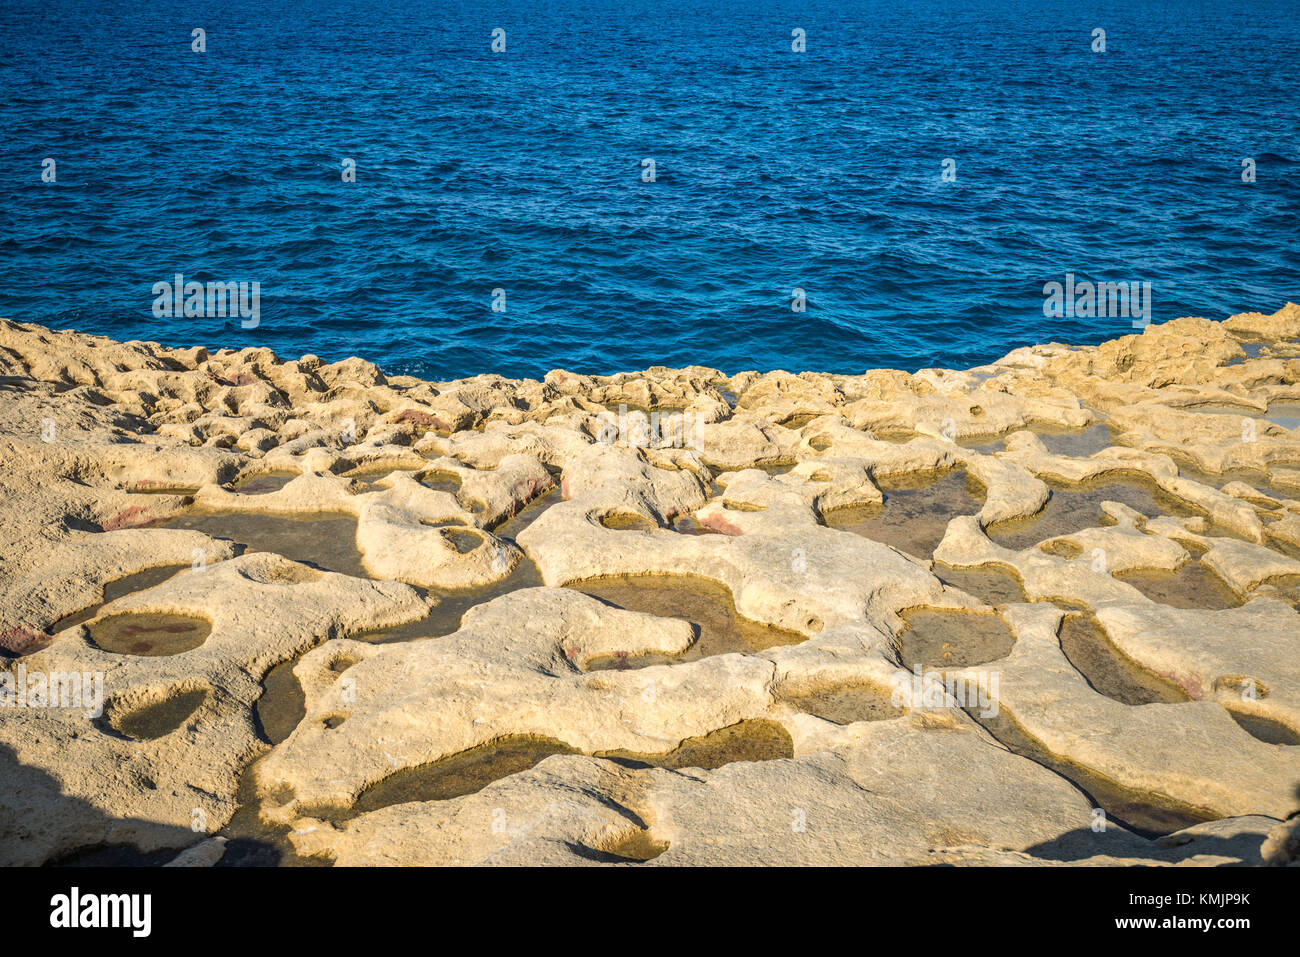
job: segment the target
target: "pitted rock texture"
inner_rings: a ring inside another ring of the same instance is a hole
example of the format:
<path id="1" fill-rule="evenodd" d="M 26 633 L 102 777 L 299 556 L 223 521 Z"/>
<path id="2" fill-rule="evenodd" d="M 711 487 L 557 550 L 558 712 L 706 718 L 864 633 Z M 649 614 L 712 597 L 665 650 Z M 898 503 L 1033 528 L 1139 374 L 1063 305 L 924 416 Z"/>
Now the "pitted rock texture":
<path id="1" fill-rule="evenodd" d="M 0 320 L 0 767 L 0 862 L 27 864 L 109 858 L 193 866 L 248 862 L 368 864 L 1294 864 L 1300 768 L 1300 429 L 1287 426 L 1300 399 L 1300 306 L 1273 314 L 1178 320 L 1092 347 L 1034 346 L 972 371 L 728 374 L 701 367 L 598 376 L 555 370 L 541 382 L 483 375 L 447 383 L 386 376 L 369 362 L 127 343 Z M 753 646 L 701 640 L 723 621 Z M 904 647 L 925 647 L 926 662 L 909 671 Z M 1156 697 L 1123 694 L 1122 679 Z"/>

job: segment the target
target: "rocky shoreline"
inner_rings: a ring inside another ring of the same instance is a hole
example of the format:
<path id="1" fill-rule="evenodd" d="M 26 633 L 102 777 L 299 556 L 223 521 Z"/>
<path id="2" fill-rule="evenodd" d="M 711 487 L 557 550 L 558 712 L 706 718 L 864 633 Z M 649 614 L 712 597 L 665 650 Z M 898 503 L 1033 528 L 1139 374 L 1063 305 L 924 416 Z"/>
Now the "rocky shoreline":
<path id="1" fill-rule="evenodd" d="M 268 350 L 169 349 L 0 320 L 0 769 L 0 863 L 677 864 L 1288 864 L 1299 857 L 1300 678 L 1300 305 L 1273 314 L 1176 320 L 1093 347 L 1033 346 L 973 370 L 870 371 L 854 376 L 654 368 L 605 378 L 554 370 L 542 382 L 485 375 L 443 384 L 385 375 L 367 361 L 280 360 Z"/>

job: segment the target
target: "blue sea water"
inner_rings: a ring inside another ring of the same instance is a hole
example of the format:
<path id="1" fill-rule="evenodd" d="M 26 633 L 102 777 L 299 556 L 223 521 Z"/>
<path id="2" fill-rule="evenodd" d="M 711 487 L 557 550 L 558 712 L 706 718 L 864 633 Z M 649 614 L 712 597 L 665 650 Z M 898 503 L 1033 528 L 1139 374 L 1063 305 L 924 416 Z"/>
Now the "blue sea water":
<path id="1" fill-rule="evenodd" d="M 0 316 L 176 345 L 269 346 L 282 355 L 366 356 L 388 372 L 446 378 L 482 372 L 538 376 L 555 367 L 605 374 L 654 364 L 850 372 L 876 367 L 972 366 L 1036 341 L 1094 342 L 1133 330 L 1129 318 L 1045 318 L 1043 285 L 1072 273 L 1081 279 L 1151 282 L 1151 320 L 1273 309 L 1300 296 L 1300 2 L 900 2 L 613 0 L 174 3 L 4 1 L 0 15 Z M 245 330 L 237 318 L 155 318 L 153 285 L 180 272 L 190 279 L 260 282 L 260 324 Z M 807 312 L 790 310 L 793 288 L 807 290 Z M 206 30 L 206 53 L 191 51 L 193 28 Z M 43 158 L 56 160 L 56 183 L 42 182 Z M 506 52 L 489 49 L 495 27 L 506 30 Z M 1095 27 L 1106 30 L 1106 53 L 1091 52 Z M 1256 160 L 1257 181 L 1242 182 L 1244 157 Z M 791 51 L 793 29 L 806 31 L 806 53 Z M 356 160 L 356 183 L 342 179 L 342 158 Z M 941 180 L 943 159 L 956 160 L 956 182 Z M 644 158 L 656 160 L 656 182 L 642 182 Z M 506 312 L 492 311 L 495 288 L 506 291 Z"/>

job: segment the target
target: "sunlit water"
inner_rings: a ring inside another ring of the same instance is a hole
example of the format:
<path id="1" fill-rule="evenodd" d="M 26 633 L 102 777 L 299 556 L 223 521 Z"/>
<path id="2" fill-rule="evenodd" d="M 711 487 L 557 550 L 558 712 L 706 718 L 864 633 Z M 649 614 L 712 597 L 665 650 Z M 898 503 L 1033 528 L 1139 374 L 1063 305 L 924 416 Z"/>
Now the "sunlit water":
<path id="1" fill-rule="evenodd" d="M 17 0 L 0 6 L 0 316 L 176 345 L 269 346 L 283 355 L 366 356 L 387 371 L 441 378 L 483 372 L 538 376 L 557 366 L 603 373 L 657 364 L 850 372 L 875 367 L 969 366 L 1037 341 L 1094 342 L 1133 330 L 1127 317 L 1046 319 L 1042 286 L 1071 272 L 1081 279 L 1151 282 L 1151 319 L 1275 308 L 1300 295 L 1296 243 L 1300 20 L 1291 1 L 1244 5 L 1168 2 L 935 4 L 803 2 L 456 3 L 260 2 L 178 12 L 168 4 Z M 179 272 L 191 279 L 260 282 L 259 325 L 245 329 L 237 318 L 155 318 L 153 285 Z M 1107 30 L 1107 52 L 1091 52 L 1093 29 Z M 206 29 L 206 53 L 191 52 L 193 28 Z M 1241 159 L 1255 160 L 1257 182 L 1242 183 Z M 794 288 L 806 290 L 808 311 L 791 312 Z M 791 51 L 793 29 L 806 30 L 807 52 Z M 506 52 L 489 49 L 495 27 L 506 30 Z M 41 181 L 44 158 L 56 161 L 56 183 Z M 656 160 L 656 182 L 642 182 L 643 159 Z M 356 160 L 356 182 L 343 182 L 343 158 Z M 492 311 L 492 289 L 504 289 L 506 312 Z M 955 159 L 956 181 L 941 180 L 943 159 Z"/>

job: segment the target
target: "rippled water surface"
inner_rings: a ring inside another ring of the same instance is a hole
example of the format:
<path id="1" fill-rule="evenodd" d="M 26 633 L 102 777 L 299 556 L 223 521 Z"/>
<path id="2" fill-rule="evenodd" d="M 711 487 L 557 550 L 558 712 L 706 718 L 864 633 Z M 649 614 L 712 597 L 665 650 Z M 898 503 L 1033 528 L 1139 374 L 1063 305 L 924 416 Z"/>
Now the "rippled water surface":
<path id="1" fill-rule="evenodd" d="M 1042 284 L 1065 277 L 1151 282 L 1152 320 L 1273 308 L 1300 296 L 1296 242 L 1300 22 L 1295 1 L 1225 4 L 1171 2 L 914 4 L 763 0 L 738 5 L 664 0 L 447 3 L 255 2 L 220 7 L 11 0 L 0 7 L 0 316 L 178 345 L 270 346 L 283 355 L 366 356 L 390 372 L 441 378 L 488 371 L 537 377 L 554 366 L 603 373 L 657 364 L 852 372 L 871 367 L 971 366 L 1035 341 L 1093 342 L 1132 330 L 1130 319 L 1045 319 Z M 235 318 L 154 318 L 153 285 L 180 272 L 190 279 L 261 282 L 260 324 L 245 330 Z M 1107 29 L 1107 53 L 1090 52 L 1093 28 Z M 192 28 L 206 29 L 207 53 L 190 52 Z M 793 288 L 807 290 L 808 312 L 790 311 Z M 494 27 L 506 29 L 506 53 L 489 50 Z M 1256 160 L 1257 182 L 1241 182 L 1242 158 Z M 341 181 L 342 158 L 357 161 L 356 183 Z M 792 29 L 806 30 L 807 52 L 791 52 Z M 940 181 L 944 158 L 956 159 L 957 182 Z M 56 160 L 57 182 L 41 182 L 43 158 Z M 492 312 L 492 289 L 506 290 L 506 313 Z M 641 181 L 644 158 L 656 160 L 657 182 Z"/>

